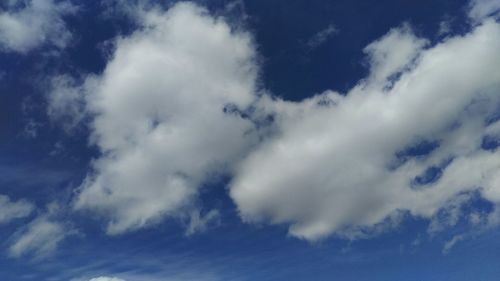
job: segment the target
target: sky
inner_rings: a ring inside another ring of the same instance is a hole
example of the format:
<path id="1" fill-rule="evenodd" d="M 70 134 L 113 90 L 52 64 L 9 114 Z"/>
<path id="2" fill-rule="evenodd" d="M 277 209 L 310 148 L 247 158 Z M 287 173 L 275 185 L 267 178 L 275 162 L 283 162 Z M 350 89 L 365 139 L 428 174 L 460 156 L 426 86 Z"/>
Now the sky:
<path id="1" fill-rule="evenodd" d="M 0 280 L 105 281 L 337 280 L 341 281 L 412 280 L 496 280 L 500 274 L 500 34 L 500 0 L 383 0 L 379 1 L 317 0 L 200 0 L 196 1 L 122 0 L 0 0 Z"/>

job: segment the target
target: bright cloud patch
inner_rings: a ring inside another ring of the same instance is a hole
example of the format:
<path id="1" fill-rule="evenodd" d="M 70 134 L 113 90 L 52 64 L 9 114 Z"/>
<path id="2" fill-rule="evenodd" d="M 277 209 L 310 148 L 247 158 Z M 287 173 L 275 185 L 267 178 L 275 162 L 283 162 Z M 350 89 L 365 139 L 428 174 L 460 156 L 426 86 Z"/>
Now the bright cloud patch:
<path id="1" fill-rule="evenodd" d="M 33 49 L 45 43 L 48 43 L 60 48 L 65 47 L 71 37 L 71 33 L 67 29 L 62 17 L 75 11 L 75 7 L 70 4 L 63 2 L 55 2 L 52 0 L 29 0 L 25 1 L 11 1 L 7 4 L 8 10 L 0 13 L 0 49 L 17 52 L 24 53 Z"/>
<path id="2" fill-rule="evenodd" d="M 330 91 L 298 103 L 267 99 L 261 101 L 264 111 L 275 115 L 276 133 L 267 139 L 240 165 L 229 190 L 245 221 L 269 221 L 273 223 L 290 223 L 290 235 L 313 240 L 332 234 L 354 238 L 377 232 L 397 223 L 401 214 L 408 213 L 419 217 L 432 218 L 439 209 L 455 202 L 457 197 L 467 191 L 478 190 L 483 197 L 495 203 L 500 203 L 500 151 L 483 149 L 482 144 L 486 136 L 498 135 L 499 122 L 494 117 L 500 105 L 500 25 L 492 20 L 488 20 L 465 36 L 452 38 L 428 49 L 425 41 L 414 36 L 407 27 L 394 30 L 365 49 L 371 64 L 370 75 L 344 96 Z"/>
<path id="3" fill-rule="evenodd" d="M 232 167 L 234 161 L 242 157 L 243 151 L 256 140 L 250 132 L 253 128 L 252 123 L 235 113 L 233 109 L 246 107 L 255 99 L 254 92 L 256 77 L 252 44 L 249 34 L 233 31 L 223 20 L 210 17 L 204 10 L 192 4 L 184 3 L 174 6 L 166 12 L 152 10 L 141 14 L 142 28 L 129 37 L 116 40 L 116 49 L 102 76 L 89 76 L 81 90 L 68 86 L 64 79 L 55 79 L 57 97 L 52 99 L 51 116 L 65 108 L 61 103 L 79 102 L 72 99 L 60 98 L 61 91 L 71 95 L 77 91 L 84 93 L 85 112 L 95 116 L 91 125 L 93 142 L 98 146 L 102 155 L 93 163 L 93 170 L 82 184 L 75 202 L 75 209 L 90 209 L 100 212 L 109 219 L 108 233 L 115 234 L 143 227 L 156 222 L 167 216 L 175 216 L 187 212 L 198 189 Z"/>
<path id="4" fill-rule="evenodd" d="M 26 201 L 22 200 L 15 202 L 11 201 L 10 198 L 4 195 L 0 195 L 0 224 L 7 223 L 15 219 L 26 217 L 32 213 L 34 206 L 30 203 Z"/>
<path id="5" fill-rule="evenodd" d="M 472 0 L 470 3 L 471 8 L 469 12 L 469 16 L 473 19 L 476 20 L 480 20 L 491 15 L 499 14 L 500 10 L 500 0 Z"/>
<path id="6" fill-rule="evenodd" d="M 102 277 L 98 277 L 90 279 L 89 281 L 126 281 L 124 280 L 119 278 L 113 277 L 106 277 L 100 276 Z"/>
<path id="7" fill-rule="evenodd" d="M 52 254 L 56 250 L 58 245 L 69 235 L 74 234 L 74 231 L 63 224 L 54 220 L 47 214 L 40 216 L 31 222 L 24 228 L 14 235 L 12 244 L 9 249 L 9 253 L 11 257 L 15 257 L 17 258 L 28 254 L 32 256 L 36 259 L 44 258 Z"/>

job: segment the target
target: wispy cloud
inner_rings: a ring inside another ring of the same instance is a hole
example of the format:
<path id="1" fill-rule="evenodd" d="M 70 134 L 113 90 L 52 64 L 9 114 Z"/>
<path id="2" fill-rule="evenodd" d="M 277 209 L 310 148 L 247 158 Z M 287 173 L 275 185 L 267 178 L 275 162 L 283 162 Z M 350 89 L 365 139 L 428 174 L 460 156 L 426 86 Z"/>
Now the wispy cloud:
<path id="1" fill-rule="evenodd" d="M 4 186 L 27 187 L 40 186 L 44 187 L 56 185 L 65 181 L 71 177 L 71 173 L 66 170 L 59 170 L 46 168 L 31 164 L 18 162 L 13 164 L 10 163 L 0 162 L 0 184 Z"/>
<path id="2" fill-rule="evenodd" d="M 327 26 L 327 27 L 313 35 L 306 43 L 306 44 L 309 48 L 310 49 L 315 49 L 324 43 L 332 36 L 338 33 L 339 32 L 338 28 L 335 25 L 331 24 Z"/>
<path id="3" fill-rule="evenodd" d="M 4 195 L 0 195 L 0 224 L 7 223 L 15 219 L 27 217 L 32 213 L 34 209 L 34 205 L 29 202 L 25 200 L 11 201 L 9 197 Z"/>
<path id="4" fill-rule="evenodd" d="M 59 210 L 59 206 L 52 204 L 47 207 L 47 211 L 36 218 L 24 227 L 17 231 L 11 238 L 11 244 L 9 248 L 9 255 L 14 258 L 18 258 L 22 256 L 28 255 L 32 256 L 35 260 L 41 260 L 48 257 L 54 253 L 61 242 L 66 238 L 77 233 L 70 225 L 57 219 Z"/>
<path id="5" fill-rule="evenodd" d="M 453 237 L 452 238 L 444 244 L 442 251 L 443 254 L 447 255 L 456 244 L 464 239 L 464 236 L 462 235 L 457 235 Z"/>

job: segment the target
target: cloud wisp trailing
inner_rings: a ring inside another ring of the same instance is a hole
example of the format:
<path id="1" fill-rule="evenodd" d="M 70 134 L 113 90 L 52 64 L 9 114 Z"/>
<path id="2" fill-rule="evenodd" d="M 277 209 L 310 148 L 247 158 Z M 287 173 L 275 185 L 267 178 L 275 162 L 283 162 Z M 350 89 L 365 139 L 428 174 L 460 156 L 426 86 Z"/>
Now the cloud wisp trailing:
<path id="1" fill-rule="evenodd" d="M 318 47 L 327 41 L 331 36 L 335 35 L 338 31 L 338 30 L 332 23 L 325 28 L 321 30 L 315 34 L 308 40 L 306 44 L 310 49 L 314 49 Z"/>

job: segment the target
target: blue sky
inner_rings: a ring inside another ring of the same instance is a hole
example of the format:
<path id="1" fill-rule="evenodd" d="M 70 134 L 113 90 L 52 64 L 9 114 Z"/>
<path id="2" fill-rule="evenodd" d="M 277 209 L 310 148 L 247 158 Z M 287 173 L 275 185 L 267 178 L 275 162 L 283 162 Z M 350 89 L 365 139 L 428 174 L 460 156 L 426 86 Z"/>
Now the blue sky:
<path id="1" fill-rule="evenodd" d="M 0 280 L 101 281 L 278 280 L 495 280 L 500 273 L 500 150 L 500 0 L 447 1 L 443 0 L 325 1 L 204 0 L 189 2 L 144 0 L 102 1 L 56 0 L 5 0 L 0 5 Z"/>

